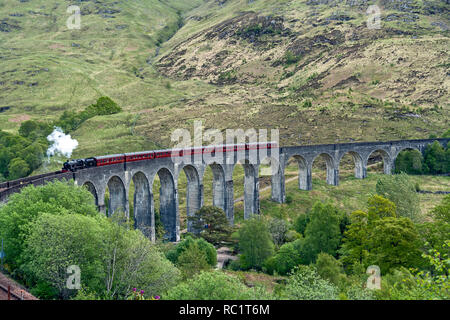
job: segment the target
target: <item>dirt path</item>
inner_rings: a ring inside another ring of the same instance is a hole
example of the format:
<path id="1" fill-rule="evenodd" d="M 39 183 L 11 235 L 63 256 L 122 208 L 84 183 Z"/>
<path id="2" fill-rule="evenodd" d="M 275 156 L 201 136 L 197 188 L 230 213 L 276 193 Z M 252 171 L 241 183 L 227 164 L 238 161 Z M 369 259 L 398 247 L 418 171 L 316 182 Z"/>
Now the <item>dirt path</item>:
<path id="1" fill-rule="evenodd" d="M 220 247 L 222 248 L 217 249 L 217 264 L 216 268 L 219 269 L 223 269 L 224 263 L 228 260 L 237 260 L 238 258 L 237 256 L 233 255 L 231 250 L 229 248 L 225 247 Z"/>

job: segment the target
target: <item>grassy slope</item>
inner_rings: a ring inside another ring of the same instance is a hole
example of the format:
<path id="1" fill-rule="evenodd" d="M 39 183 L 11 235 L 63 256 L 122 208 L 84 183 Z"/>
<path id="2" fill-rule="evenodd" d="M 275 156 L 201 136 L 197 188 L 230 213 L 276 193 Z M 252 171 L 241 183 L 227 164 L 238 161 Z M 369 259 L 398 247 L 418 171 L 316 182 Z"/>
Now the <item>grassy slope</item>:
<path id="1" fill-rule="evenodd" d="M 11 106 L 10 110 L 0 113 L 0 125 L 3 130 L 15 132 L 22 121 L 29 118 L 44 120 L 54 119 L 65 110 L 80 110 L 102 95 L 109 95 L 124 107 L 125 112 L 113 116 L 92 118 L 72 134 L 81 143 L 73 157 L 79 157 L 169 146 L 171 130 L 182 127 L 191 129 L 194 119 L 204 119 L 206 128 L 280 128 L 282 145 L 301 143 L 317 143 L 429 137 L 429 133 L 441 133 L 448 125 L 448 32 L 433 23 L 449 24 L 448 9 L 437 1 L 430 1 L 437 13 L 431 14 L 428 5 L 421 1 L 408 2 L 414 13 L 402 8 L 405 1 L 390 2 L 382 0 L 383 24 L 381 30 L 369 30 L 365 27 L 367 3 L 355 1 L 353 7 L 331 0 L 328 5 L 314 5 L 315 1 L 268 0 L 188 1 L 88 1 L 80 3 L 82 14 L 82 30 L 68 30 L 65 26 L 68 2 L 36 0 L 19 4 L 14 0 L 5 0 L 0 5 L 0 20 L 11 32 L 0 32 L 0 106 Z M 282 26 L 275 24 L 275 33 L 253 36 L 247 31 L 262 21 L 272 20 Z M 299 62 L 288 65 L 282 62 L 287 51 L 302 54 Z M 229 72 L 232 77 L 228 83 L 220 84 L 220 76 Z M 312 108 L 302 107 L 305 99 L 312 100 Z M 176 33 L 181 15 L 185 25 Z"/>

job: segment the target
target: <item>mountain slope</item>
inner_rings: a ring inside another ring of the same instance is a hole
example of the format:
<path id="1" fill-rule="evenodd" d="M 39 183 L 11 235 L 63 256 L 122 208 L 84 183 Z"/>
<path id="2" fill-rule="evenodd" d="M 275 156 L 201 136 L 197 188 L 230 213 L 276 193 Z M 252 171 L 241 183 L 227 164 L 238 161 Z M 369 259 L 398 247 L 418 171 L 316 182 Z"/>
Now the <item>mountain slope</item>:
<path id="1" fill-rule="evenodd" d="M 366 9 L 375 1 L 357 0 L 255 0 L 162 1 L 152 0 L 121 1 L 103 0 L 77 2 L 82 12 L 82 30 L 68 30 L 65 24 L 69 14 L 65 11 L 72 2 L 51 0 L 5 0 L 0 5 L 0 111 L 0 127 L 14 133 L 25 119 L 53 120 L 65 110 L 81 110 L 102 95 L 108 95 L 124 108 L 123 114 L 91 118 L 72 134 L 80 143 L 74 157 L 169 146 L 172 130 L 179 128 L 192 128 L 193 120 L 203 119 L 207 128 L 279 128 L 281 144 L 326 143 L 427 137 L 431 134 L 441 134 L 449 125 L 449 1 L 389 0 L 378 1 L 381 11 L 381 30 L 367 29 Z"/>

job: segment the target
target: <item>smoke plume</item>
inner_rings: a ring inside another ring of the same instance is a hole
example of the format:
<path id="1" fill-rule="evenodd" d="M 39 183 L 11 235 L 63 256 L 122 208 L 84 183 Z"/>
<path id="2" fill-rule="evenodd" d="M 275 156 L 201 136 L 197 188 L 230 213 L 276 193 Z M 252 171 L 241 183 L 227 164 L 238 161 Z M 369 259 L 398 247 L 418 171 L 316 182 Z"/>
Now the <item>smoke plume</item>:
<path id="1" fill-rule="evenodd" d="M 61 155 L 70 158 L 72 154 L 72 152 L 76 149 L 78 145 L 78 141 L 71 138 L 71 136 L 64 134 L 61 128 L 55 127 L 54 131 L 46 138 L 51 144 L 47 151 L 47 155 L 48 157 L 56 155 Z"/>

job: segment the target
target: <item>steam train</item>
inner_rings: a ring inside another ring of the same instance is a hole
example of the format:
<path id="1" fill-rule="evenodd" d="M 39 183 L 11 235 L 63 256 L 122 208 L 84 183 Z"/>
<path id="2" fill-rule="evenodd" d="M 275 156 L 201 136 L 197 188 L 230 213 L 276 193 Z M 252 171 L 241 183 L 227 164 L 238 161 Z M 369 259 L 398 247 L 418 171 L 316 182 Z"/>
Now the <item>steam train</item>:
<path id="1" fill-rule="evenodd" d="M 178 149 L 172 149 L 151 151 L 131 153 L 104 156 L 87 158 L 68 161 L 63 164 L 62 172 L 75 171 L 88 168 L 106 166 L 116 164 L 157 159 L 161 158 L 182 157 L 187 155 L 204 154 L 210 154 L 214 155 L 217 153 L 234 152 L 248 150 L 270 149 L 279 147 L 276 142 L 267 142 L 263 143 L 250 143 L 246 144 L 224 145 Z"/>

